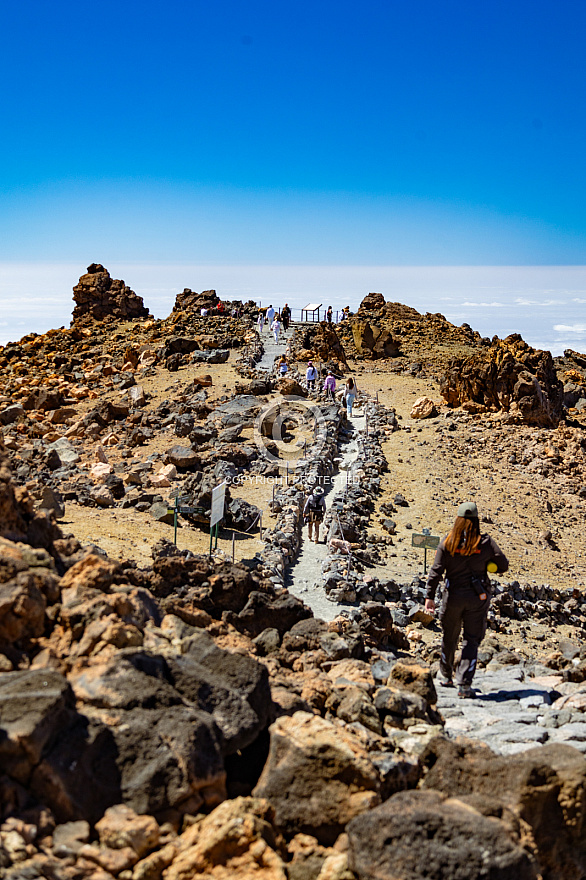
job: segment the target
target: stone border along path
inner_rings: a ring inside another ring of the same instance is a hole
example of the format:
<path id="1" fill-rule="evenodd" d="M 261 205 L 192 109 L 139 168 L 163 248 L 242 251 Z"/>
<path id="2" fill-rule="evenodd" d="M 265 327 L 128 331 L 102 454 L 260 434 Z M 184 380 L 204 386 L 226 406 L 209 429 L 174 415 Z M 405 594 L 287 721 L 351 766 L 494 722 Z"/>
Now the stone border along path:
<path id="1" fill-rule="evenodd" d="M 288 569 L 285 585 L 291 593 L 304 601 L 312 610 L 315 616 L 327 621 L 331 621 L 340 615 L 342 608 L 336 603 L 332 603 L 326 596 L 322 574 L 322 567 L 330 552 L 326 542 L 327 530 L 322 523 L 319 545 L 307 538 L 307 529 L 303 528 L 303 533 L 300 551 L 295 561 Z M 365 414 L 358 416 L 353 416 L 351 420 L 353 435 L 338 462 L 338 472 L 330 485 L 325 490 L 327 512 L 331 510 L 336 495 L 344 489 L 347 474 L 358 456 L 359 449 L 357 433 L 365 429 Z"/>

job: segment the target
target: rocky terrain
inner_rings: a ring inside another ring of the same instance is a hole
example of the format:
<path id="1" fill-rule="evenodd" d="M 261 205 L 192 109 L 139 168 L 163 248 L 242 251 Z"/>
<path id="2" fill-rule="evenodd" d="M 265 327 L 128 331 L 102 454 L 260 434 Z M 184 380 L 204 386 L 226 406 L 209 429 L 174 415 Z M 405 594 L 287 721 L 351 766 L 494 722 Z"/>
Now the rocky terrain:
<path id="1" fill-rule="evenodd" d="M 167 320 L 154 320 L 138 296 L 94 263 L 75 288 L 72 327 L 29 336 L 0 350 L 0 875 L 15 880 L 187 880 L 194 877 L 296 880 L 372 880 L 382 878 L 586 878 L 586 544 L 582 535 L 586 505 L 586 356 L 569 350 L 561 359 L 531 349 L 518 336 L 492 340 L 370 293 L 348 323 L 293 326 L 278 345 L 255 331 L 255 303 L 219 305 L 216 292 L 183 290 Z M 435 683 L 441 631 L 424 608 L 423 558 L 410 539 L 425 527 L 444 535 L 461 499 L 476 498 L 484 525 L 512 561 L 508 575 L 494 580 L 488 635 L 481 648 L 476 699 L 464 701 Z M 354 418 L 303 383 L 308 359 L 341 376 L 354 375 L 359 391 Z M 318 481 L 326 490 L 325 542 L 308 547 L 301 513 L 308 489 Z M 211 490 L 226 481 L 223 525 L 215 549 L 209 541 Z M 275 375 L 274 358 L 287 351 L 290 368 L 285 380 Z"/>

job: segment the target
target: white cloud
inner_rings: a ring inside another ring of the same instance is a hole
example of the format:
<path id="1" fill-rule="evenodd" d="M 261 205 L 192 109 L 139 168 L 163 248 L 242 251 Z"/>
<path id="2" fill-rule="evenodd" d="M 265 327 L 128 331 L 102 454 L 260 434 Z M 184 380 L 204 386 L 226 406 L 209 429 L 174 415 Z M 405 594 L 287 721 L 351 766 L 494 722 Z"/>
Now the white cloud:
<path id="1" fill-rule="evenodd" d="M 523 306 L 545 306 L 564 305 L 566 301 L 557 299 L 541 300 L 534 300 L 522 297 L 515 298 L 515 304 Z"/>
<path id="2" fill-rule="evenodd" d="M 491 302 L 471 302 L 467 301 L 462 303 L 462 307 L 474 307 L 489 308 L 498 307 L 496 308 L 504 307 L 505 304 L 497 301 Z"/>
<path id="3" fill-rule="evenodd" d="M 554 325 L 554 331 L 562 333 L 574 333 L 578 335 L 586 335 L 586 324 L 573 324 L 571 325 L 559 324 Z"/>

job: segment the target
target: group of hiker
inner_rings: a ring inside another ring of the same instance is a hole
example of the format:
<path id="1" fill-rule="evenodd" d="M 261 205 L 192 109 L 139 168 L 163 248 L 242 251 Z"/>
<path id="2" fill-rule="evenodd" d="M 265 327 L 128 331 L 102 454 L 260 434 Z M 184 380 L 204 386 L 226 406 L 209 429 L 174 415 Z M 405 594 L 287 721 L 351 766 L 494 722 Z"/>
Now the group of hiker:
<path id="1" fill-rule="evenodd" d="M 287 331 L 291 320 L 291 310 L 287 303 L 279 312 L 276 312 L 272 304 L 265 310 L 260 308 L 257 319 L 257 325 L 261 335 L 266 324 L 274 335 L 275 343 L 278 343 L 281 330 Z"/>
<path id="2" fill-rule="evenodd" d="M 353 414 L 353 408 L 356 398 L 358 390 L 354 379 L 349 377 L 344 387 L 342 397 L 342 403 L 346 408 L 349 419 Z M 322 389 L 326 398 L 335 403 L 336 379 L 332 371 L 328 371 Z M 305 379 L 308 390 L 314 392 L 319 378 L 318 371 L 313 362 L 309 361 L 307 366 Z"/>
<path id="3" fill-rule="evenodd" d="M 286 302 L 284 306 L 280 311 L 276 311 L 271 303 L 268 308 L 260 308 L 258 313 L 257 322 L 260 334 L 262 333 L 265 325 L 274 332 L 280 332 L 281 328 L 286 332 L 293 316 L 290 308 Z M 333 324 L 333 306 L 329 306 L 325 314 L 325 319 L 328 324 Z M 347 305 L 340 313 L 340 321 L 348 320 L 350 314 L 350 309 Z M 275 322 L 279 325 L 277 331 L 275 329 Z"/>

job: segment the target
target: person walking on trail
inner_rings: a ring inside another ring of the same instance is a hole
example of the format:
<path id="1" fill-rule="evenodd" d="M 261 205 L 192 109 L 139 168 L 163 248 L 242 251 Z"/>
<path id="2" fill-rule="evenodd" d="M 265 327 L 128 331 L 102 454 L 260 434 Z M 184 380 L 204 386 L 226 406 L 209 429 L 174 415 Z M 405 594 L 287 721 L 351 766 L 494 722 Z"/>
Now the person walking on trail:
<path id="1" fill-rule="evenodd" d="M 273 332 L 275 341 L 275 343 L 279 343 L 279 336 L 281 328 L 281 324 L 278 318 L 279 317 L 275 317 L 271 324 L 270 328 Z"/>
<path id="2" fill-rule="evenodd" d="M 291 317 L 291 310 L 286 302 L 286 304 L 281 311 L 281 315 L 284 331 L 286 332 L 288 329 Z"/>
<path id="3" fill-rule="evenodd" d="M 326 315 L 326 317 L 328 324 L 331 324 L 333 319 L 333 313 L 332 306 L 330 305 L 327 310 Z"/>
<path id="4" fill-rule="evenodd" d="M 505 573 L 508 568 L 508 560 L 494 540 L 488 534 L 481 534 L 477 507 L 474 502 L 465 502 L 458 508 L 456 520 L 450 532 L 440 543 L 428 575 L 425 610 L 434 614 L 436 589 L 444 573 L 446 580 L 439 615 L 443 633 L 440 662 L 440 684 L 450 687 L 457 683 L 460 697 L 473 697 L 472 682 L 476 669 L 478 648 L 486 632 L 487 618 L 490 602 L 490 583 L 488 573 Z M 461 657 L 454 674 L 454 656 L 462 628 L 463 634 Z"/>
<path id="5" fill-rule="evenodd" d="M 266 313 L 266 319 L 269 326 L 270 327 L 275 317 L 275 311 L 272 305 L 272 303 L 267 310 Z"/>
<path id="6" fill-rule="evenodd" d="M 335 402 L 335 393 L 336 383 L 335 378 L 331 370 L 328 374 L 324 383 L 323 389 L 325 393 L 326 399 L 330 399 Z"/>
<path id="7" fill-rule="evenodd" d="M 259 328 L 259 332 L 262 336 L 263 328 L 264 328 L 265 316 L 263 311 L 259 311 L 257 322 L 258 328 Z"/>
<path id="8" fill-rule="evenodd" d="M 346 383 L 344 391 L 344 397 L 348 418 L 352 417 L 352 410 L 357 394 L 357 387 L 352 377 L 349 377 Z"/>
<path id="9" fill-rule="evenodd" d="M 278 363 L 278 373 L 279 377 L 283 377 L 287 374 L 288 370 L 288 364 L 285 355 L 282 355 L 280 360 Z"/>
<path id="10" fill-rule="evenodd" d="M 318 372 L 312 361 L 308 361 L 308 366 L 306 372 L 306 379 L 307 389 L 311 391 L 315 391 L 315 383 L 318 377 Z"/>
<path id="11" fill-rule="evenodd" d="M 305 504 L 303 512 L 304 519 L 308 524 L 308 537 L 311 541 L 313 531 L 315 543 L 319 543 L 319 538 L 320 524 L 323 520 L 326 511 L 326 507 L 323 488 L 316 486 L 308 497 Z"/>

